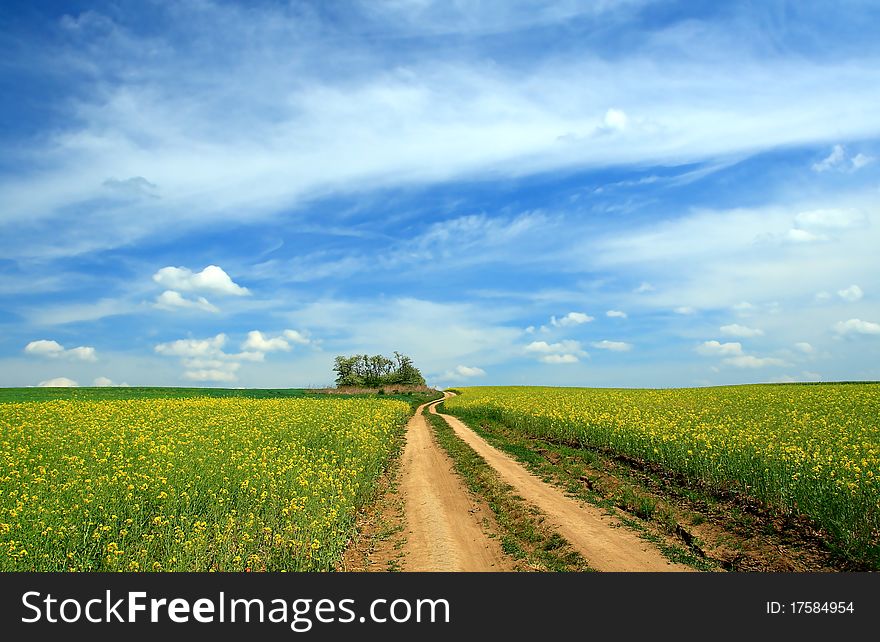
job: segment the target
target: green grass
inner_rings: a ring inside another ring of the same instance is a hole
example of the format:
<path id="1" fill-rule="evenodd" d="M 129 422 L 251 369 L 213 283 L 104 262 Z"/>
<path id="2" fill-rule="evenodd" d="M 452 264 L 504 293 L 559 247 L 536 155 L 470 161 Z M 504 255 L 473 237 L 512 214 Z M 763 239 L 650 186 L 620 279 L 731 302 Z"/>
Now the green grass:
<path id="1" fill-rule="evenodd" d="M 626 526 L 638 533 L 640 537 L 657 545 L 661 553 L 670 561 L 688 565 L 697 570 L 707 571 L 716 570 L 713 564 L 685 546 L 667 541 L 650 531 L 649 525 L 669 534 L 674 534 L 674 524 L 670 529 L 664 522 L 670 517 L 657 509 L 656 501 L 644 492 L 637 484 L 622 480 L 613 493 L 598 493 L 584 484 L 588 467 L 601 466 L 602 455 L 587 449 L 575 448 L 543 439 L 536 439 L 493 419 L 483 418 L 477 421 L 472 418 L 467 421 L 469 427 L 492 446 L 512 455 L 543 480 L 558 486 L 567 493 L 615 514 Z M 445 413 L 444 403 L 437 409 Z"/>

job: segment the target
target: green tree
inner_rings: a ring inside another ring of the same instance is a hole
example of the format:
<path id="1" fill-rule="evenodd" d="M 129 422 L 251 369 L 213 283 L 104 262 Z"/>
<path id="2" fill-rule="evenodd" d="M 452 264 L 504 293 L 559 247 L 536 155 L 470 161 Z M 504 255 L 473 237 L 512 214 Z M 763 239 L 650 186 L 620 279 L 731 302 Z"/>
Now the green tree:
<path id="1" fill-rule="evenodd" d="M 394 359 L 389 359 L 381 355 L 370 356 L 366 354 L 347 356 L 340 355 L 335 358 L 333 370 L 336 374 L 336 386 L 341 387 L 349 386 L 358 387 L 380 387 L 386 385 L 409 385 L 414 386 L 425 385 L 425 381 L 420 372 L 414 365 L 411 358 L 398 352 L 394 352 Z"/>

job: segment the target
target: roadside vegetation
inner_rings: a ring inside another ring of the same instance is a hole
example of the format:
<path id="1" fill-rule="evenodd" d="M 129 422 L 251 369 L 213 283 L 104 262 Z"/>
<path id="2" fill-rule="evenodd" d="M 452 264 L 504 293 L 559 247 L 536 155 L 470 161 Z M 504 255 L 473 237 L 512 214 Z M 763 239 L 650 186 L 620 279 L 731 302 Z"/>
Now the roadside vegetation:
<path id="1" fill-rule="evenodd" d="M 626 465 L 630 470 L 693 494 L 736 506 L 762 529 L 801 533 L 804 540 L 821 542 L 840 565 L 877 568 L 878 516 L 877 464 L 880 387 L 874 384 L 816 386 L 753 386 L 684 390 L 608 390 L 545 388 L 469 388 L 444 403 L 445 408 L 495 440 L 498 446 L 534 466 L 554 463 L 547 459 L 581 459 L 581 468 L 597 458 Z M 641 494 L 622 485 L 615 503 L 625 505 L 634 515 L 663 517 L 666 506 L 655 493 Z M 691 534 L 679 534 L 692 548 L 700 546 Z M 724 560 L 725 565 L 737 566 L 735 551 Z M 598 483 L 588 477 L 573 485 L 586 486 Z"/>

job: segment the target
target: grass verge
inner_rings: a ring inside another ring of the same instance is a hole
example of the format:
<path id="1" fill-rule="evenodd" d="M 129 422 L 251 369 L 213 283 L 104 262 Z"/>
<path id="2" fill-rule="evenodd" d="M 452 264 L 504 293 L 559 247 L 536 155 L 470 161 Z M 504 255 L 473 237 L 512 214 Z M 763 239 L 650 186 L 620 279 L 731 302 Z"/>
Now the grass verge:
<path id="1" fill-rule="evenodd" d="M 531 437 L 492 418 L 472 414 L 450 413 L 456 415 L 489 443 L 525 464 L 532 472 L 579 498 L 604 508 L 649 540 L 655 542 L 668 559 L 684 563 L 701 570 L 790 572 L 799 571 L 870 570 L 857 567 L 835 555 L 812 525 L 769 512 L 757 504 L 716 497 L 702 489 L 684 484 L 674 476 L 642 466 L 631 460 L 591 448 L 576 448 L 547 439 Z"/>
<path id="2" fill-rule="evenodd" d="M 497 473 L 469 446 L 456 435 L 451 427 L 440 416 L 430 413 L 426 409 L 424 414 L 438 441 L 451 458 L 455 469 L 471 491 L 483 498 L 492 510 L 501 533 L 502 550 L 532 571 L 593 571 L 582 556 L 573 549 L 568 542 L 546 524 L 540 512 L 517 496 L 512 488 L 501 480 Z"/>

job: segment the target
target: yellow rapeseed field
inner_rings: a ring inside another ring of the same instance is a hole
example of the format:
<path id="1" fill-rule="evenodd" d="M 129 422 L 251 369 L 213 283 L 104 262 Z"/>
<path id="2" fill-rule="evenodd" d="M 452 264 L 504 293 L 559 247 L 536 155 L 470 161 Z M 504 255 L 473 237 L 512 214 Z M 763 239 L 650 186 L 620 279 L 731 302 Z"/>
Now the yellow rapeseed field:
<path id="1" fill-rule="evenodd" d="M 334 568 L 352 532 L 355 511 L 369 496 L 373 483 L 399 442 L 411 408 L 403 401 L 371 399 L 283 399 L 195 398 L 0 404 L 0 571 L 197 571 L 326 570 Z"/>
<path id="2" fill-rule="evenodd" d="M 467 420 L 489 417 L 536 436 L 581 446 L 607 449 L 681 473 L 696 484 L 713 489 L 742 491 L 780 510 L 804 514 L 812 518 L 828 532 L 834 546 L 853 558 L 880 561 L 880 384 L 823 384 L 819 385 L 760 385 L 690 389 L 649 390 L 522 387 L 479 387 L 462 389 L 462 394 L 445 402 L 449 411 Z"/>

